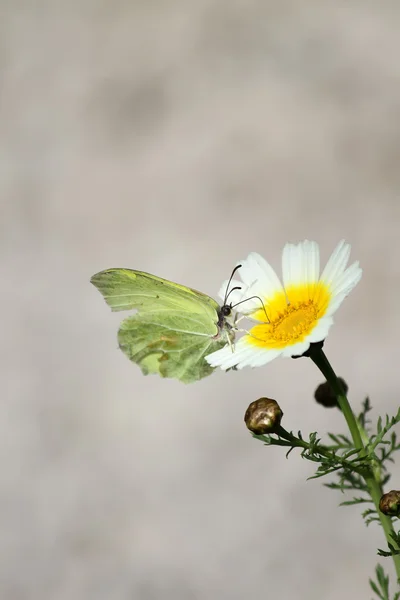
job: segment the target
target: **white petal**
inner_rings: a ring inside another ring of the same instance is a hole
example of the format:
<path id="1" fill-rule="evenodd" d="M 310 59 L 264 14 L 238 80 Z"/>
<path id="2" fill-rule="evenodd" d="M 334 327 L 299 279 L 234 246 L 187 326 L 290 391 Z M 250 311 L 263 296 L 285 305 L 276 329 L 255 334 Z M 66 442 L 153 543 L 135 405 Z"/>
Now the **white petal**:
<path id="1" fill-rule="evenodd" d="M 243 344 L 243 337 L 237 342 L 236 342 L 233 350 L 227 345 L 223 348 L 215 352 L 210 354 L 205 357 L 206 361 L 213 367 L 220 367 L 224 370 L 236 366 L 239 360 L 246 357 L 248 353 L 252 354 L 253 348 L 248 344 Z"/>
<path id="2" fill-rule="evenodd" d="M 296 344 L 285 347 L 282 353 L 282 356 L 285 357 L 300 356 L 305 352 L 307 351 L 310 345 L 310 341 L 303 341 Z"/>
<path id="3" fill-rule="evenodd" d="M 362 270 L 356 262 L 349 267 L 336 282 L 332 290 L 333 294 L 327 309 L 325 316 L 329 316 L 334 314 L 348 294 L 350 293 L 360 280 L 362 275 Z"/>
<path id="4" fill-rule="evenodd" d="M 320 264 L 319 257 L 319 245 L 315 242 L 306 240 L 296 245 L 294 244 L 286 244 L 283 250 L 282 257 L 282 266 L 283 280 L 285 288 L 290 286 L 309 283 L 314 283 L 318 281 Z"/>
<path id="5" fill-rule="evenodd" d="M 254 289 L 249 287 L 243 296 L 243 300 L 237 308 L 238 312 L 239 312 L 245 315 L 250 315 L 259 310 L 262 309 L 263 305 L 260 300 L 262 296 L 258 293 L 254 293 Z"/>
<path id="6" fill-rule="evenodd" d="M 248 287 L 248 291 L 261 296 L 264 298 L 268 298 L 273 296 L 278 292 L 283 290 L 282 285 L 274 270 L 265 259 L 258 254 L 254 252 L 249 254 L 247 258 L 242 263 L 242 267 L 239 271 L 241 278 Z"/>
<path id="7" fill-rule="evenodd" d="M 240 313 L 247 315 L 251 315 L 255 312 L 261 310 L 268 305 L 268 301 L 266 297 L 265 290 L 265 286 L 261 287 L 259 282 L 255 282 L 251 287 L 247 288 L 243 295 L 243 300 L 238 309 Z M 265 319 L 268 320 L 268 315 L 266 311 L 265 315 Z"/>
<path id="8" fill-rule="evenodd" d="M 345 270 L 348 262 L 351 246 L 343 240 L 336 247 L 328 261 L 322 273 L 320 280 L 324 282 L 328 285 L 334 285 L 337 280 L 341 277 Z"/>
<path id="9" fill-rule="evenodd" d="M 254 348 L 252 354 L 248 353 L 246 357 L 243 357 L 237 365 L 237 369 L 241 369 L 247 366 L 253 367 L 257 367 L 262 366 L 270 362 L 282 354 L 281 350 L 275 350 L 264 348 Z"/>
<path id="10" fill-rule="evenodd" d="M 343 274 L 334 281 L 331 287 L 332 294 L 343 294 L 348 295 L 350 292 L 357 284 L 360 280 L 362 275 L 362 270 L 359 266 L 358 260 L 345 270 Z"/>
<path id="11" fill-rule="evenodd" d="M 225 363 L 229 362 L 229 358 L 235 355 L 227 344 L 225 347 L 214 352 L 206 356 L 205 355 L 205 359 L 210 366 L 213 367 L 229 368 L 229 366 L 225 367 Z"/>
<path id="12" fill-rule="evenodd" d="M 229 288 L 240 286 L 242 290 L 235 290 L 228 296 L 228 303 L 234 306 L 239 303 L 238 311 L 243 314 L 251 314 L 263 308 L 263 305 L 267 304 L 267 298 L 273 296 L 278 292 L 283 290 L 281 282 L 272 267 L 258 254 L 254 252 L 249 254 L 247 258 L 239 262 L 242 266 L 238 271 L 243 281 L 233 280 Z M 224 303 L 228 284 L 228 279 L 223 284 L 219 292 L 219 296 Z"/>
<path id="13" fill-rule="evenodd" d="M 207 362 L 213 367 L 220 367 L 223 371 L 235 366 L 240 369 L 246 366 L 250 366 L 254 367 L 263 365 L 269 362 L 281 354 L 281 351 L 271 350 L 264 348 L 259 348 L 247 342 L 245 337 L 236 342 L 234 352 L 227 346 L 205 357 Z"/>
<path id="14" fill-rule="evenodd" d="M 250 288 L 243 282 L 236 280 L 232 280 L 230 286 L 230 290 L 236 287 L 240 287 L 242 289 L 237 289 L 230 292 L 226 302 L 234 307 L 238 306 L 237 311 L 243 314 L 250 314 L 257 310 L 259 310 L 261 306 L 260 301 L 256 296 L 260 295 L 255 293 L 254 289 Z M 223 283 L 218 294 L 223 304 L 225 302 L 227 286 L 230 280 L 223 281 Z"/>
<path id="15" fill-rule="evenodd" d="M 307 335 L 307 342 L 314 343 L 322 341 L 327 337 L 329 330 L 332 325 L 334 321 L 331 316 L 324 316 L 319 320 L 317 324 L 312 331 L 308 337 Z"/>
<path id="16" fill-rule="evenodd" d="M 330 302 L 325 313 L 324 317 L 329 317 L 335 313 L 338 309 L 345 298 L 347 294 L 340 294 L 333 297 Z"/>

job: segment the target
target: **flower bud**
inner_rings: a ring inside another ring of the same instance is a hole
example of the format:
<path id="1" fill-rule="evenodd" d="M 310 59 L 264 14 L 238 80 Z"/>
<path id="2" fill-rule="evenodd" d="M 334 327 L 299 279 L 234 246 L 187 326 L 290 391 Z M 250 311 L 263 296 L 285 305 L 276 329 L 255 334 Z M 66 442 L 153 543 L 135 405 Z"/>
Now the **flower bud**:
<path id="1" fill-rule="evenodd" d="M 382 513 L 391 516 L 400 516 L 400 491 L 392 490 L 381 497 L 379 504 L 379 508 Z"/>
<path id="2" fill-rule="evenodd" d="M 252 402 L 247 409 L 244 418 L 247 428 L 255 434 L 260 435 L 264 434 L 275 433 L 279 427 L 283 414 L 282 410 L 275 400 L 267 398 L 260 398 L 257 400 Z"/>
<path id="3" fill-rule="evenodd" d="M 332 388 L 330 383 L 327 381 L 324 383 L 319 385 L 314 394 L 316 402 L 328 408 L 331 407 L 338 406 L 337 398 L 335 393 Z M 348 388 L 347 384 L 342 378 L 338 377 L 338 381 L 340 384 L 345 394 L 347 394 Z"/>

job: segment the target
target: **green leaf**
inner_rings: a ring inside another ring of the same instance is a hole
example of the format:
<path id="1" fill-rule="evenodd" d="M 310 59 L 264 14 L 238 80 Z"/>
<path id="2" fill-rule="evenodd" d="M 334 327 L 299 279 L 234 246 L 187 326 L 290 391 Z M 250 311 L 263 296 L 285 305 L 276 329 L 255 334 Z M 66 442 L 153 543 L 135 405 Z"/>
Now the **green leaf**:
<path id="1" fill-rule="evenodd" d="M 368 503 L 373 503 L 373 501 L 371 499 L 359 497 L 354 497 L 353 499 L 349 501 L 345 501 L 340 503 L 340 506 L 349 506 L 357 504 Z"/>
<path id="2" fill-rule="evenodd" d="M 377 580 L 377 584 L 370 578 L 369 581 L 371 588 L 378 597 L 382 600 L 389 600 L 389 577 L 385 575 L 385 573 L 381 565 L 379 563 L 375 570 Z M 397 593 L 393 599 L 396 600 Z"/>
<path id="3" fill-rule="evenodd" d="M 400 449 L 396 442 L 396 436 L 391 435 L 391 442 L 383 439 L 393 426 L 395 426 L 400 420 L 400 407 L 398 411 L 391 419 L 387 414 L 384 427 L 380 416 L 377 423 L 377 434 L 372 435 L 366 449 L 370 457 L 376 459 L 375 450 L 378 445 L 386 445 L 390 447 L 386 450 L 381 448 L 382 455 L 381 458 L 381 462 L 389 459 L 391 453 L 399 449 Z"/>
<path id="4" fill-rule="evenodd" d="M 374 592 L 375 593 L 383 600 L 384 600 L 384 597 L 382 596 L 378 587 L 373 580 L 370 579 L 369 582 L 371 587 Z"/>

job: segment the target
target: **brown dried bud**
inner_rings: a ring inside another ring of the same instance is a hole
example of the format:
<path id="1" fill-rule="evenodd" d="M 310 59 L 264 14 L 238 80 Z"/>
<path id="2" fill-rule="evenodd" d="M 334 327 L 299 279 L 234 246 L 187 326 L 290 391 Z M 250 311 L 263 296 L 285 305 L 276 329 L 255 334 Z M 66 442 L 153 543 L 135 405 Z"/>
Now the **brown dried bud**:
<path id="1" fill-rule="evenodd" d="M 380 511 L 385 514 L 391 516 L 400 516 L 400 491 L 392 490 L 382 496 L 380 500 L 379 507 Z"/>
<path id="2" fill-rule="evenodd" d="M 279 427 L 283 414 L 281 408 L 275 400 L 267 398 L 260 398 L 257 400 L 252 402 L 247 409 L 244 418 L 247 428 L 257 435 L 275 433 Z"/>
<path id="3" fill-rule="evenodd" d="M 314 396 L 316 401 L 320 404 L 327 408 L 332 407 L 338 406 L 337 398 L 335 393 L 332 388 L 330 383 L 327 381 L 324 383 L 319 385 L 315 392 Z M 342 378 L 338 377 L 338 381 L 342 388 L 344 393 L 347 394 L 348 388 L 347 384 Z"/>

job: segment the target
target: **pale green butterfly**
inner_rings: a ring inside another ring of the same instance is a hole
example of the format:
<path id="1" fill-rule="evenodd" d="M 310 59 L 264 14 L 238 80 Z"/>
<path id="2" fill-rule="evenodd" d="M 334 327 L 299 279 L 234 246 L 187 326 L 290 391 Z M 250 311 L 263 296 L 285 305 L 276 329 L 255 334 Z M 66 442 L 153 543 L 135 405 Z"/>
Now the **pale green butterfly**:
<path id="1" fill-rule="evenodd" d="M 233 276 L 240 264 L 232 271 L 222 307 L 212 298 L 198 291 L 144 272 L 117 268 L 105 270 L 93 275 L 90 281 L 101 293 L 112 311 L 136 309 L 138 312 L 128 317 L 121 323 L 118 333 L 119 346 L 129 359 L 138 365 L 145 375 L 157 373 L 162 377 L 175 378 L 185 383 L 191 383 L 211 374 L 215 370 L 205 361 L 204 357 L 228 344 L 233 347 L 235 332 L 235 321 L 232 304 L 227 304 L 228 296 L 236 287 L 227 292 Z"/>

